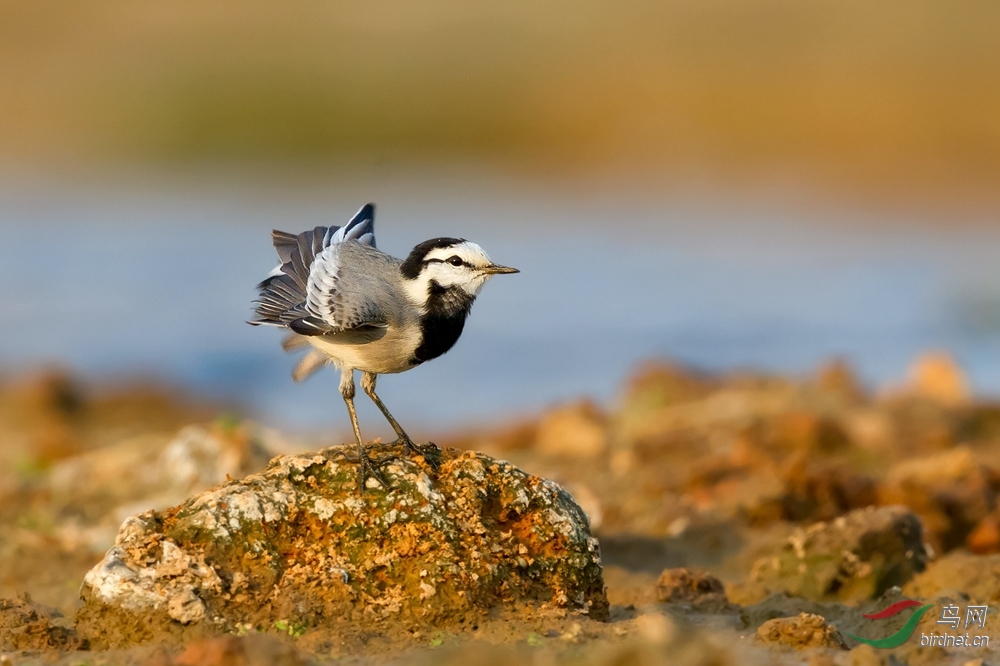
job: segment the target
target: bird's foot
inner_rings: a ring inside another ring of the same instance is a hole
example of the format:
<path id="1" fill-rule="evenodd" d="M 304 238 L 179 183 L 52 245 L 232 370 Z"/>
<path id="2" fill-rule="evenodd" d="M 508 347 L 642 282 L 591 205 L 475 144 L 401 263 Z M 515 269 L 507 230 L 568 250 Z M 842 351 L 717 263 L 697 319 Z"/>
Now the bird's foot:
<path id="1" fill-rule="evenodd" d="M 367 454 L 362 453 L 360 457 L 359 476 L 359 486 L 363 492 L 367 486 L 367 481 L 370 477 L 376 479 L 385 490 L 391 487 L 388 480 L 383 472 L 381 468 L 389 464 L 398 460 L 398 456 L 392 455 L 383 456 L 376 458 L 369 457 Z"/>
<path id="2" fill-rule="evenodd" d="M 382 469 L 386 465 L 399 460 L 399 456 L 391 455 L 382 456 L 375 458 L 371 457 L 363 451 L 358 455 L 353 455 L 344 450 L 336 450 L 330 454 L 348 462 L 359 466 L 358 474 L 360 490 L 365 490 L 368 479 L 373 478 L 385 489 L 390 489 L 390 484 Z"/>
<path id="3" fill-rule="evenodd" d="M 415 455 L 422 456 L 424 459 L 432 468 L 437 469 L 440 465 L 441 449 L 435 444 L 430 442 L 424 445 L 416 445 L 410 438 L 405 436 L 400 436 L 394 443 L 394 445 L 402 445 L 409 456 Z"/>

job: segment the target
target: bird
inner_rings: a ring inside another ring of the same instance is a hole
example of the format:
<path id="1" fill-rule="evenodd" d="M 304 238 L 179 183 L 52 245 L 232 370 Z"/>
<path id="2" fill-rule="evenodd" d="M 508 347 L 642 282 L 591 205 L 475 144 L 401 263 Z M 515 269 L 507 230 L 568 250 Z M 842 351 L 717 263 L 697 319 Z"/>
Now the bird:
<path id="1" fill-rule="evenodd" d="M 376 393 L 377 376 L 407 371 L 448 352 L 459 339 L 470 311 L 484 284 L 494 275 L 518 273 L 517 269 L 494 263 L 480 246 L 463 238 L 437 237 L 417 244 L 404 260 L 377 250 L 374 231 L 375 204 L 365 204 L 345 226 L 316 227 L 298 234 L 272 230 L 272 241 L 281 263 L 257 286 L 259 297 L 254 302 L 256 316 L 247 323 L 288 329 L 289 335 L 281 342 L 285 351 L 309 350 L 291 372 L 298 383 L 329 364 L 340 370 L 339 392 L 346 404 L 358 450 L 360 484 L 363 490 L 368 478 L 374 477 L 384 486 L 388 485 L 379 468 L 385 463 L 368 456 L 354 405 L 355 392 L 354 371 L 360 371 L 362 389 L 380 410 L 397 435 L 396 445 L 402 445 L 407 455 L 422 455 L 427 460 L 433 444 L 423 447 L 415 445 Z"/>

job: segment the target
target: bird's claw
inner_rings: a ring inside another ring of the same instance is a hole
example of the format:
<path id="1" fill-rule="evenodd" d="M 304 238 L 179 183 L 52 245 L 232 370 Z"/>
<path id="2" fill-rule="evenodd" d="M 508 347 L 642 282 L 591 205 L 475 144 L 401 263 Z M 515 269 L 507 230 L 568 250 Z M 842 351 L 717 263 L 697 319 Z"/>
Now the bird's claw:
<path id="1" fill-rule="evenodd" d="M 350 463 L 359 465 L 359 486 L 363 492 L 366 487 L 366 483 L 369 478 L 374 478 L 386 489 L 390 488 L 389 482 L 381 468 L 391 463 L 399 460 L 398 456 L 392 455 L 381 456 L 377 458 L 373 458 L 364 453 L 357 455 L 353 455 L 342 449 L 338 449 L 328 454 L 342 459 Z"/>
<path id="2" fill-rule="evenodd" d="M 389 455 L 376 458 L 372 458 L 365 454 L 361 454 L 359 464 L 359 486 L 363 492 L 366 487 L 367 478 L 375 478 L 381 485 L 384 489 L 389 489 L 390 485 L 381 468 L 390 463 L 397 461 L 398 457 L 393 455 Z"/>
<path id="3" fill-rule="evenodd" d="M 440 448 L 435 444 L 431 442 L 424 445 L 417 445 L 408 437 L 400 437 L 393 443 L 396 445 L 402 445 L 408 455 L 415 455 L 422 456 L 424 459 L 432 468 L 437 469 L 440 464 Z"/>

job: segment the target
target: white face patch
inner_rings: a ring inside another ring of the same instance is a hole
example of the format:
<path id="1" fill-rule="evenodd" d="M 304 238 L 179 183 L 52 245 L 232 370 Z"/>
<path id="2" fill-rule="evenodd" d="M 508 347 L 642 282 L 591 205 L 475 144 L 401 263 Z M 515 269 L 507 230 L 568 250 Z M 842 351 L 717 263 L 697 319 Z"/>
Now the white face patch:
<path id="1" fill-rule="evenodd" d="M 478 244 L 468 241 L 464 241 L 460 243 L 452 246 L 440 248 L 436 248 L 428 253 L 425 258 L 425 261 L 432 262 L 442 262 L 446 263 L 455 256 L 461 259 L 464 263 L 477 268 L 483 268 L 491 264 L 491 260 L 485 252 Z"/>
<path id="2" fill-rule="evenodd" d="M 471 296 L 477 296 L 483 285 L 493 275 L 482 271 L 493 262 L 478 244 L 468 241 L 464 241 L 455 245 L 432 250 L 426 256 L 419 276 L 408 285 L 407 290 L 414 301 L 423 304 L 428 296 L 430 282 L 433 281 L 445 288 L 459 287 Z"/>

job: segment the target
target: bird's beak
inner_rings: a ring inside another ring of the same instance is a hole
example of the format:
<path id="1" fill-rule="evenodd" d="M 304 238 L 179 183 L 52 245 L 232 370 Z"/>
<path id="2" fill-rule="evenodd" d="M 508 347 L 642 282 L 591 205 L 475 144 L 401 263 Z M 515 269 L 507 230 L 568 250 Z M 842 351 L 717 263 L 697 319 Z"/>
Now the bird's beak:
<path id="1" fill-rule="evenodd" d="M 487 274 L 511 274 L 520 272 L 518 269 L 495 264 L 491 264 L 480 270 Z"/>

